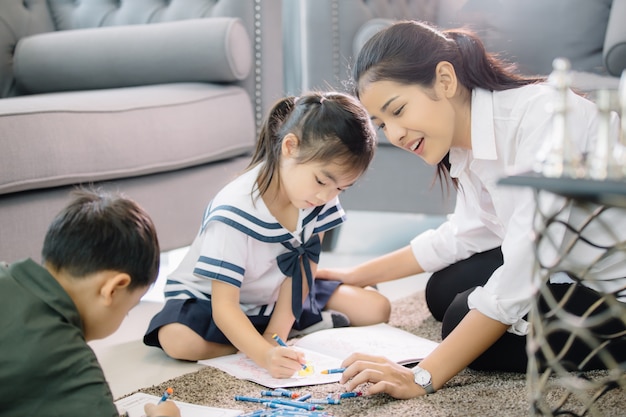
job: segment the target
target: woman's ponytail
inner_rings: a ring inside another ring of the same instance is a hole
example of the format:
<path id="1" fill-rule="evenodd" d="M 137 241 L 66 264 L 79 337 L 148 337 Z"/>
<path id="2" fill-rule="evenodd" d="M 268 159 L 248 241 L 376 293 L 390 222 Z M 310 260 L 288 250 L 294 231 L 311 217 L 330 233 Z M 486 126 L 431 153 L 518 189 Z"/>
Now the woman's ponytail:
<path id="1" fill-rule="evenodd" d="M 457 76 L 462 84 L 471 90 L 475 87 L 496 91 L 514 88 L 544 80 L 544 77 L 528 77 L 518 74 L 516 66 L 498 58 L 496 54 L 487 52 L 483 43 L 474 33 L 463 29 L 449 29 L 442 33 L 457 44 L 460 62 L 454 62 Z"/>

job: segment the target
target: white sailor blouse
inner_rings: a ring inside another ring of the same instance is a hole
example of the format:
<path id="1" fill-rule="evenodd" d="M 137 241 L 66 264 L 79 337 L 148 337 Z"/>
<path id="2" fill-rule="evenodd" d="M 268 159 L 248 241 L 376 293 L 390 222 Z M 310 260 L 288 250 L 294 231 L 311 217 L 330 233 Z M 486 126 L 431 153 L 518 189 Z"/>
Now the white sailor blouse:
<path id="1" fill-rule="evenodd" d="M 310 273 L 309 260 L 318 262 L 321 249 L 319 234 L 338 226 L 345 221 L 345 213 L 337 198 L 321 206 L 300 210 L 296 231 L 291 232 L 282 226 L 270 212 L 257 190 L 256 181 L 260 165 L 241 175 L 223 188 L 210 203 L 205 211 L 199 232 L 178 268 L 169 276 L 164 289 L 166 299 L 177 299 L 196 298 L 210 300 L 212 280 L 218 280 L 240 288 L 240 302 L 242 310 L 248 315 L 266 314 L 270 315 L 277 300 L 280 285 L 286 277 L 293 277 L 293 294 L 301 294 L 302 279 L 309 280 L 309 297 L 314 296 L 313 278 Z M 301 314 L 301 296 L 292 297 L 292 306 L 296 319 Z M 301 262 L 307 272 L 305 277 L 301 277 Z"/>

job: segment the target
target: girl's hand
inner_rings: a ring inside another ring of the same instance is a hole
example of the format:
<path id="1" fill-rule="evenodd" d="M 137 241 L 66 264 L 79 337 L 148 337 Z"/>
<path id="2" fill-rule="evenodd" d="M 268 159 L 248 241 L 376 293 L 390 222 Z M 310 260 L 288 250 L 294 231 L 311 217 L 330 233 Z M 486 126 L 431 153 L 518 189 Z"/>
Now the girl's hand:
<path id="1" fill-rule="evenodd" d="M 369 395 L 380 393 L 386 393 L 397 399 L 407 399 L 426 394 L 424 390 L 414 382 L 414 376 L 412 370 L 387 359 L 383 357 L 374 356 L 358 353 L 354 353 L 344 360 L 341 366 L 346 368 L 342 375 L 341 383 L 346 385 L 346 391 L 354 391 L 357 386 L 366 383 L 372 384 L 364 394 Z"/>
<path id="2" fill-rule="evenodd" d="M 157 405 L 148 403 L 143 407 L 147 417 L 167 416 L 168 417 L 181 417 L 180 410 L 173 401 L 165 401 Z"/>
<path id="3" fill-rule="evenodd" d="M 302 369 L 302 365 L 306 363 L 304 353 L 288 347 L 277 346 L 270 349 L 267 355 L 266 368 L 273 378 L 288 378 L 293 376 L 298 371 Z"/>

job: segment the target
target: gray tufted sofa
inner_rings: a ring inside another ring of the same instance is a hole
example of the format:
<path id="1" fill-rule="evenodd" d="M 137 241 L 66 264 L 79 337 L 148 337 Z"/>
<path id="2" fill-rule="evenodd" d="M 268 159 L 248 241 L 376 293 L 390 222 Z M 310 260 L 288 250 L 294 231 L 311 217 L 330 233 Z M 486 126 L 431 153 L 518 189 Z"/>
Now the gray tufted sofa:
<path id="1" fill-rule="evenodd" d="M 260 121 L 271 104 L 282 95 L 281 0 L 1 0 L 0 5 L 0 260 L 11 262 L 28 256 L 38 260 L 44 233 L 54 214 L 68 201 L 68 192 L 78 184 L 90 184 L 122 191 L 142 204 L 154 218 L 164 251 L 190 244 L 205 206 L 214 193 L 247 164 Z"/>
<path id="2" fill-rule="evenodd" d="M 285 39 L 284 57 L 286 90 L 293 94 L 312 88 L 350 88 L 350 66 L 361 47 L 375 32 L 397 20 L 412 19 L 432 22 L 444 28 L 465 26 L 477 31 L 490 51 L 495 52 L 516 63 L 523 73 L 549 74 L 553 58 L 563 56 L 570 58 L 575 74 L 575 86 L 581 90 L 592 90 L 602 87 L 617 88 L 620 73 L 626 66 L 626 0 L 324 0 L 296 0 L 283 3 L 285 32 L 290 34 Z M 453 195 L 449 198 L 436 187 L 428 189 L 435 170 L 412 156 L 393 147 L 382 137 L 374 162 L 366 176 L 342 197 L 342 204 L 348 209 L 392 211 L 434 214 L 445 214 L 452 210 L 454 200 Z"/>

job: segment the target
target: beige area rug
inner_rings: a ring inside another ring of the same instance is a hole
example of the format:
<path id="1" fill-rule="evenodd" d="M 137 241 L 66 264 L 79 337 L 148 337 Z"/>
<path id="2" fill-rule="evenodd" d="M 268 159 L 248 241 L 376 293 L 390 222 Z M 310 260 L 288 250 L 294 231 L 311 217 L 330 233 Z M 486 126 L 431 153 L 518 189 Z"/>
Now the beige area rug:
<path id="1" fill-rule="evenodd" d="M 481 372 L 465 370 L 448 382 L 443 389 L 432 395 L 409 400 L 396 400 L 386 395 L 344 399 L 340 405 L 330 405 L 325 409 L 337 417 L 370 416 L 519 416 L 531 415 L 527 394 L 525 374 L 495 372 Z M 237 379 L 215 368 L 207 368 L 138 391 L 158 396 L 168 387 L 173 387 L 176 400 L 216 407 L 240 409 L 247 411 L 258 409 L 258 404 L 235 401 L 234 395 L 259 396 L 263 387 L 255 383 Z M 432 318 L 425 305 L 423 291 L 394 302 L 390 324 L 429 339 L 439 341 L 441 325 Z M 626 416 L 626 392 L 615 388 L 602 397 L 598 409 L 599 413 L 585 415 Z M 298 392 L 311 392 L 314 398 L 324 398 L 327 394 L 344 392 L 343 387 L 338 383 L 297 388 Z M 582 409 L 574 406 L 573 410 L 580 414 Z"/>

